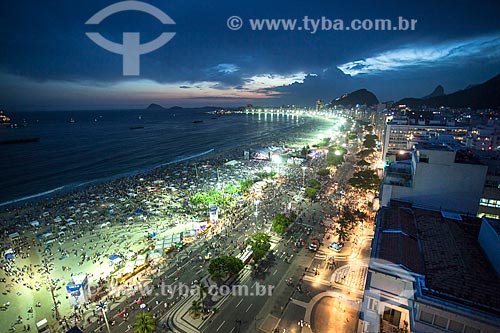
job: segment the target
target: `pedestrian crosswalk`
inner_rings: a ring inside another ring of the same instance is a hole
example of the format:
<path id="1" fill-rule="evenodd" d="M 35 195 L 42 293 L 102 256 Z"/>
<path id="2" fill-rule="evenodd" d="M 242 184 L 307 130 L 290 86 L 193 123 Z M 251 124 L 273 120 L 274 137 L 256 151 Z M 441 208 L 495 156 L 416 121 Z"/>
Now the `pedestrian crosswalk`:
<path id="1" fill-rule="evenodd" d="M 359 290 L 364 290 L 368 270 L 368 266 L 355 266 L 345 265 L 336 270 L 333 275 L 332 279 L 335 283 L 335 284 Z"/>
<path id="2" fill-rule="evenodd" d="M 328 257 L 327 256 L 324 252 L 321 251 L 317 251 L 314 257 L 316 259 L 324 260 Z"/>
<path id="3" fill-rule="evenodd" d="M 271 235 L 270 242 L 274 244 L 279 243 L 282 239 L 281 237 L 273 235 Z"/>
<path id="4" fill-rule="evenodd" d="M 274 236 L 272 235 L 270 239 L 271 247 L 270 246 L 270 251 L 277 247 L 279 243 L 281 240 L 281 238 L 276 236 Z"/>

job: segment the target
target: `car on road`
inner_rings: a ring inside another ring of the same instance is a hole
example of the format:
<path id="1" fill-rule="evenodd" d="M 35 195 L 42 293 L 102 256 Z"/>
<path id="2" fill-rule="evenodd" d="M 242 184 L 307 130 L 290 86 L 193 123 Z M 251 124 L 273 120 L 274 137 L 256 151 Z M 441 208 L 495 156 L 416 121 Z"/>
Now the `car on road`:
<path id="1" fill-rule="evenodd" d="M 208 252 L 204 257 L 205 260 L 207 261 L 211 259 L 212 257 L 212 253 L 210 252 Z"/>
<path id="2" fill-rule="evenodd" d="M 319 249 L 319 241 L 316 239 L 315 239 L 311 241 L 308 248 L 312 251 L 315 252 Z"/>
<path id="3" fill-rule="evenodd" d="M 335 252 L 340 252 L 343 247 L 343 243 L 337 242 L 332 242 L 329 246 L 328 248 L 331 250 L 333 250 Z"/>

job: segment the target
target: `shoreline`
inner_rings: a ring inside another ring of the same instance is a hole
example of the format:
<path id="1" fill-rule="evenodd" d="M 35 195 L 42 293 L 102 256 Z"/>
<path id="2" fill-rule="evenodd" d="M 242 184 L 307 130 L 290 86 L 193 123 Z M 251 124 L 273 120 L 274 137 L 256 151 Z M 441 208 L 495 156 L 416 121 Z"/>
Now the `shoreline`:
<path id="1" fill-rule="evenodd" d="M 208 211 L 190 202 L 189 197 L 200 191 L 206 191 L 238 183 L 242 180 L 253 176 L 265 166 L 273 166 L 271 161 L 243 160 L 243 152 L 273 145 L 282 145 L 286 143 L 289 148 L 315 143 L 301 141 L 304 137 L 301 133 L 317 134 L 321 129 L 306 125 L 285 133 L 273 133 L 261 140 L 222 151 L 215 150 L 209 154 L 192 159 L 171 164 L 143 173 L 87 187 L 81 190 L 13 208 L 0 212 L 0 222 L 2 226 L 2 244 L 5 249 L 12 248 L 16 257 L 4 265 L 0 277 L 7 279 L 8 289 L 4 294 L 11 304 L 9 313 L 23 313 L 27 306 L 42 302 L 42 307 L 35 311 L 35 319 L 50 318 L 51 312 L 50 291 L 40 286 L 45 284 L 46 277 L 41 270 L 44 262 L 51 267 L 51 278 L 56 281 L 57 299 L 61 303 L 60 312 L 66 314 L 71 312 L 65 287 L 73 274 L 84 272 L 88 273 L 90 286 L 103 279 L 112 279 L 114 269 L 107 259 L 116 254 L 125 259 L 129 253 L 138 254 L 173 232 L 189 232 L 188 223 L 208 220 Z M 236 159 L 241 164 L 237 167 L 225 166 L 225 162 Z M 221 207 L 222 219 L 233 211 L 228 207 Z M 152 232 L 158 235 L 152 243 L 145 238 Z M 53 241 L 43 235 L 48 233 L 56 237 Z M 19 233 L 15 239 L 10 238 L 9 233 Z M 31 225 L 32 221 L 39 221 L 39 226 Z M 328 125 L 333 124 L 334 120 L 329 119 Z M 223 177 L 219 184 L 219 174 Z M 310 141 L 317 140 L 310 136 Z"/>
<path id="2" fill-rule="evenodd" d="M 157 171 L 172 169 L 188 164 L 194 164 L 205 159 L 210 159 L 214 158 L 222 160 L 227 158 L 222 155 L 232 156 L 228 159 L 240 159 L 243 155 L 243 151 L 248 150 L 256 149 L 271 145 L 280 145 L 286 143 L 291 147 L 298 145 L 297 139 L 297 135 L 303 131 L 301 126 L 295 126 L 290 133 L 285 133 L 283 137 L 276 133 L 272 133 L 269 137 L 262 138 L 259 142 L 250 142 L 220 151 L 214 148 L 208 149 L 202 152 L 196 153 L 186 157 L 181 156 L 175 157 L 172 161 L 157 165 L 137 170 L 128 171 L 123 173 L 102 178 L 60 185 L 42 192 L 31 194 L 20 198 L 16 198 L 0 203 L 0 219 L 3 214 L 16 209 L 22 209 L 39 205 L 54 200 L 58 201 L 64 198 L 69 199 L 72 195 L 76 195 L 80 192 L 91 190 L 99 191 L 100 187 L 113 184 L 127 178 L 134 179 L 138 177 L 143 178 Z M 302 117 L 314 118 L 332 122 L 332 119 L 321 116 L 313 116 L 307 115 Z M 235 152 L 240 149 L 240 155 L 235 155 Z"/>

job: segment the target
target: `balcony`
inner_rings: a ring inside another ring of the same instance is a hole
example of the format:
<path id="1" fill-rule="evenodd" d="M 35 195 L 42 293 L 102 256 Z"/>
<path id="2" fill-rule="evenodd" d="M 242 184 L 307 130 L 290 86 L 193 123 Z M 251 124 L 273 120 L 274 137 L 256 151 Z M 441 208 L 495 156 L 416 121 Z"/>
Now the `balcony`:
<path id="1" fill-rule="evenodd" d="M 407 164 L 397 163 L 393 163 L 386 168 L 384 177 L 383 182 L 384 184 L 408 187 L 412 187 L 413 179 L 411 169 L 411 165 Z"/>

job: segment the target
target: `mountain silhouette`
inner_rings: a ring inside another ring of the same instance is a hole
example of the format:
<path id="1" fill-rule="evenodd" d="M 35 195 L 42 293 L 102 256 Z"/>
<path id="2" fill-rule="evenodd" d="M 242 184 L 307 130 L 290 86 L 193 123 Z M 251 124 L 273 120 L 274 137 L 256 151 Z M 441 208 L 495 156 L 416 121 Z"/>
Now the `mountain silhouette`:
<path id="1" fill-rule="evenodd" d="M 500 94 L 498 93 L 500 90 L 500 74 L 483 83 L 474 85 L 469 85 L 466 89 L 460 90 L 450 94 L 445 94 L 441 96 L 430 96 L 427 98 L 404 98 L 397 103 L 401 104 L 405 104 L 411 107 L 419 107 L 423 106 L 438 107 L 443 106 L 459 108 L 470 107 L 476 109 L 483 109 L 500 107 Z"/>
<path id="2" fill-rule="evenodd" d="M 431 94 L 427 95 L 421 98 L 424 99 L 430 99 L 428 98 L 443 96 L 444 94 L 444 88 L 440 85 L 438 85 Z"/>
<path id="3" fill-rule="evenodd" d="M 344 95 L 331 101 L 331 105 L 340 105 L 346 107 L 351 107 L 357 105 L 357 104 L 370 106 L 378 104 L 379 102 L 376 96 L 371 92 L 365 89 L 361 89 Z"/>

